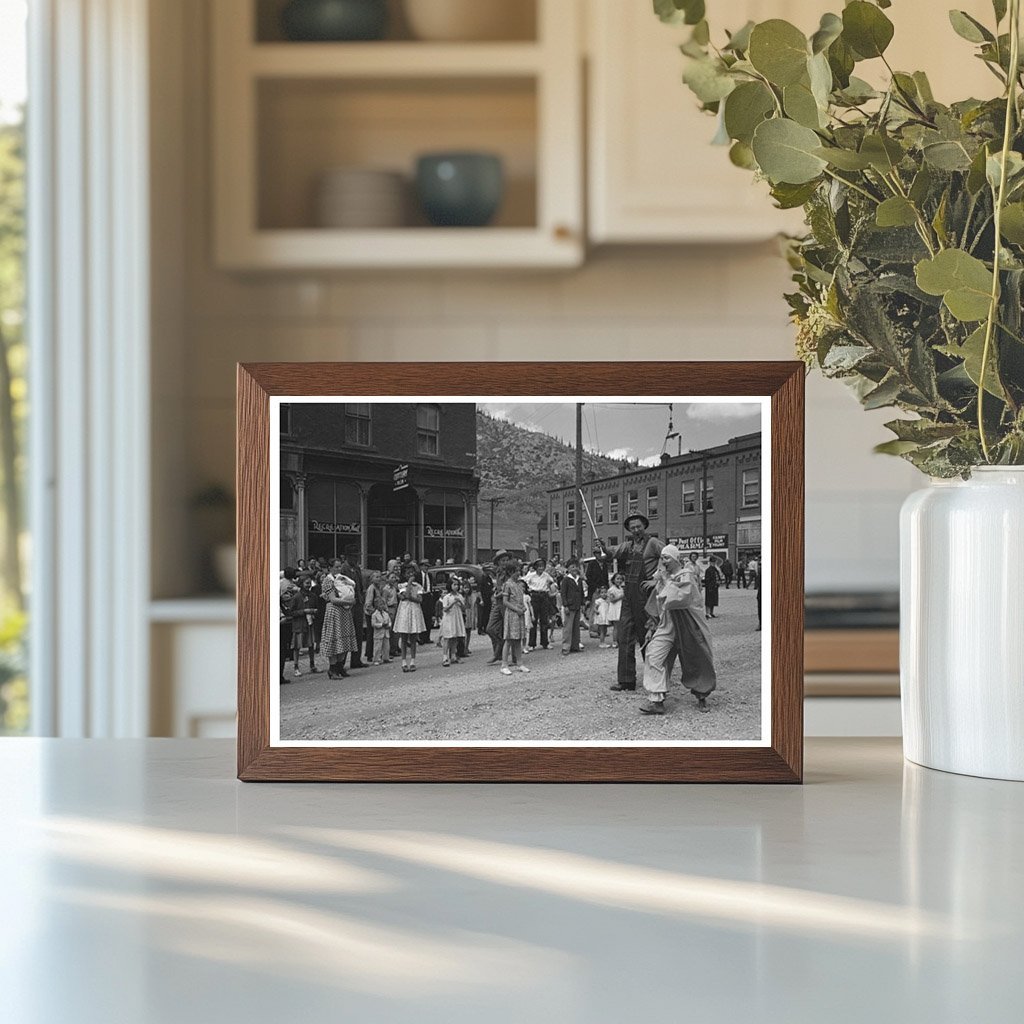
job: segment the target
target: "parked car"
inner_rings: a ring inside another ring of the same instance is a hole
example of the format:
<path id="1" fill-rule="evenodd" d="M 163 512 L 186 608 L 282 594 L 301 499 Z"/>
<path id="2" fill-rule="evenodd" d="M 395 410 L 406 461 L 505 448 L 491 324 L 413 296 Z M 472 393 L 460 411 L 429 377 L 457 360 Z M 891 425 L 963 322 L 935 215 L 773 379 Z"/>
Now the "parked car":
<path id="1" fill-rule="evenodd" d="M 427 569 L 431 582 L 431 590 L 436 594 L 442 593 L 446 588 L 449 577 L 454 574 L 464 577 L 470 577 L 474 579 L 478 586 L 483 575 L 483 566 L 475 564 L 462 563 L 458 564 L 449 564 L 431 567 Z"/>

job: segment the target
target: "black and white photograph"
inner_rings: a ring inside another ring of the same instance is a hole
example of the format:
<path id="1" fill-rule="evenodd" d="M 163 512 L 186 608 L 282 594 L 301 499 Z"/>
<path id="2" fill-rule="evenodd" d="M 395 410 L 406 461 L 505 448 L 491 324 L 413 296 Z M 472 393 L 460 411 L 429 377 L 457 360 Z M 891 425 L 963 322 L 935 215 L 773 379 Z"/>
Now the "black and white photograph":
<path id="1" fill-rule="evenodd" d="M 655 745 L 764 746 L 770 739 L 770 459 L 762 458 L 762 433 L 770 435 L 770 403 L 758 397 L 618 398 L 374 398 L 361 400 L 288 397 L 271 401 L 271 618 L 271 734 L 274 745 Z"/>

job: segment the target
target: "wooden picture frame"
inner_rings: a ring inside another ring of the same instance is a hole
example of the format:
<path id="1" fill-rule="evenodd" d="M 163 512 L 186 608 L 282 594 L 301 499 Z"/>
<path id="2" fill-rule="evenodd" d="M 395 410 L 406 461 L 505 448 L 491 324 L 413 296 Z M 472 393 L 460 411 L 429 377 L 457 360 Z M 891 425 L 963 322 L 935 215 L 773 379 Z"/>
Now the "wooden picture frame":
<path id="1" fill-rule="evenodd" d="M 301 363 L 239 364 L 237 374 L 237 472 L 239 573 L 238 596 L 238 778 L 247 781 L 687 782 L 801 782 L 803 757 L 804 367 L 799 361 L 773 362 L 426 363 Z M 278 620 L 271 602 L 271 443 L 271 399 L 276 397 L 441 396 L 564 396 L 569 389 L 581 396 L 730 396 L 761 399 L 770 412 L 769 450 L 763 458 L 771 473 L 769 560 L 770 738 L 762 735 L 759 746 L 661 746 L 617 745 L 529 746 L 389 745 L 276 746 L 271 739 L 271 623 Z"/>

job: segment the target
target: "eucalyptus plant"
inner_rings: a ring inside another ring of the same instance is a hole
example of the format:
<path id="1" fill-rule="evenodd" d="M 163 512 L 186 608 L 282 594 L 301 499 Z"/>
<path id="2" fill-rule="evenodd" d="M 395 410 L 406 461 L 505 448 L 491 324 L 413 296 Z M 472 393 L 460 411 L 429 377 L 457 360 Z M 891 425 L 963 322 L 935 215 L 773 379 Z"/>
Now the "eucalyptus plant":
<path id="1" fill-rule="evenodd" d="M 886 424 L 896 437 L 876 450 L 905 458 L 930 476 L 967 476 L 977 464 L 1024 464 L 1024 143 L 1020 115 L 1020 0 L 995 0 L 989 26 L 960 11 L 949 11 L 951 26 L 993 74 L 996 96 L 944 104 L 936 100 L 924 72 L 894 70 L 885 56 L 895 30 L 885 12 L 891 0 L 851 0 L 839 14 L 825 13 L 810 37 L 784 19 L 750 22 L 713 43 L 703 0 L 654 0 L 655 13 L 665 22 L 690 26 L 683 79 L 705 109 L 718 118 L 717 142 L 729 145 L 730 160 L 767 181 L 779 208 L 803 207 L 808 232 L 785 243 L 797 290 L 786 296 L 797 331 L 797 350 L 808 366 L 850 385 L 866 409 L 893 407 L 911 415 Z M 866 60 L 883 64 L 888 88 L 875 89 L 855 73 Z"/>

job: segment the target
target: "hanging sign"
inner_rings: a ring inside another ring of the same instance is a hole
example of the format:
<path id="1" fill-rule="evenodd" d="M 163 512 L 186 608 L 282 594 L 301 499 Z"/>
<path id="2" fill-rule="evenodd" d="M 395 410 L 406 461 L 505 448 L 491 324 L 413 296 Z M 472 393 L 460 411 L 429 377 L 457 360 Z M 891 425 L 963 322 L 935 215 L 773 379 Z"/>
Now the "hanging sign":
<path id="1" fill-rule="evenodd" d="M 393 491 L 398 491 L 409 487 L 409 464 L 403 464 L 396 467 L 393 473 Z"/>
<path id="2" fill-rule="evenodd" d="M 337 534 L 353 534 L 357 535 L 361 534 L 361 525 L 359 522 L 349 523 L 333 523 L 315 520 L 309 520 L 309 530 L 314 533 Z"/>

